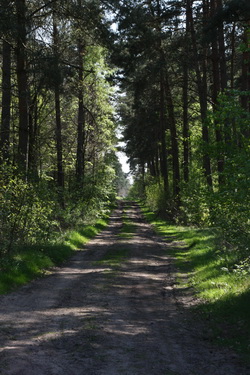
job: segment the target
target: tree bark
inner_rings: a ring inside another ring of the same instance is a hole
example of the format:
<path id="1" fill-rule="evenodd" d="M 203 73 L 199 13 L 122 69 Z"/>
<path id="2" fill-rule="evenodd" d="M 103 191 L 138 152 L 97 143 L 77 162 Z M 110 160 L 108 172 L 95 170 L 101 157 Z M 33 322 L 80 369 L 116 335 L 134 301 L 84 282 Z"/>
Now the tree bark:
<path id="1" fill-rule="evenodd" d="M 63 209 L 64 207 L 64 175 L 63 162 L 62 139 L 62 129 L 61 118 L 60 95 L 60 79 L 59 58 L 58 43 L 59 41 L 57 24 L 55 10 L 53 13 L 53 44 L 55 64 L 55 72 L 56 76 L 54 82 L 55 114 L 56 112 L 56 127 L 55 131 L 56 139 L 57 161 L 57 181 L 59 201 Z"/>
<path id="2" fill-rule="evenodd" d="M 245 28 L 243 37 L 243 41 L 245 45 L 245 49 L 242 55 L 242 69 L 241 86 L 243 93 L 241 97 L 241 103 L 244 110 L 250 112 L 250 97 L 249 93 L 247 93 L 250 89 L 250 51 L 249 53 L 250 47 L 250 22 L 249 20 L 245 26 Z M 250 132 L 246 131 L 244 135 L 249 136 Z"/>
<path id="3" fill-rule="evenodd" d="M 188 109 L 188 68 L 186 63 L 184 61 L 183 70 L 183 173 L 184 181 L 187 183 L 189 180 L 189 130 Z"/>
<path id="4" fill-rule="evenodd" d="M 225 50 L 225 41 L 223 23 L 220 23 L 218 27 L 218 37 L 219 57 L 220 77 L 220 82 L 221 90 L 224 91 L 227 87 L 227 80 L 228 82 L 227 73 L 226 55 Z M 218 10 L 222 9 L 223 5 L 221 0 L 216 0 L 216 6 Z"/>
<path id="5" fill-rule="evenodd" d="M 207 64 L 206 59 L 207 53 L 207 49 L 208 48 L 204 47 L 203 52 L 203 58 L 202 67 L 200 67 L 199 62 L 199 57 L 193 18 L 193 14 L 190 0 L 187 0 L 187 14 L 189 19 L 190 27 L 190 31 L 192 43 L 193 53 L 193 60 L 195 65 L 198 93 L 199 98 L 202 128 L 203 152 L 203 167 L 204 173 L 208 186 L 212 188 L 213 184 L 212 180 L 211 165 L 210 157 L 207 148 L 209 144 L 209 135 L 208 128 L 206 124 L 207 114 Z M 203 76 L 201 73 L 202 70 Z"/>
<path id="6" fill-rule="evenodd" d="M 9 152 L 10 150 L 10 117 L 11 95 L 11 46 L 7 41 L 3 40 L 2 53 L 2 102 L 1 125 L 1 129 L 0 148 L 2 152 L 2 161 L 8 161 L 10 156 Z"/>
<path id="7" fill-rule="evenodd" d="M 165 112 L 164 83 L 164 78 L 162 70 L 161 69 L 160 78 L 160 130 L 161 152 L 161 173 L 163 178 L 164 184 L 164 192 L 166 197 L 169 196 L 169 187 L 168 168 L 167 157 L 166 136 L 166 128 L 165 115 L 164 110 Z"/>
<path id="8" fill-rule="evenodd" d="M 34 180 L 38 180 L 38 170 L 37 166 L 38 162 L 37 139 L 38 134 L 38 123 L 37 102 L 37 92 L 32 99 L 31 104 L 29 110 L 29 158 L 28 167 L 29 176 Z"/>
<path id="9" fill-rule="evenodd" d="M 186 184 L 189 180 L 189 130 L 188 107 L 188 65 L 186 59 L 188 58 L 190 50 L 189 45 L 190 24 L 189 23 L 190 21 L 187 10 L 186 8 L 186 27 L 185 42 L 184 51 L 183 74 L 183 85 L 182 89 L 183 107 L 183 133 L 182 131 L 183 137 L 183 177 Z"/>
<path id="10" fill-rule="evenodd" d="M 233 89 L 234 89 L 235 71 L 235 54 L 236 50 L 235 43 L 235 38 L 236 24 L 234 21 L 231 35 L 231 53 L 230 70 L 230 88 Z"/>
<path id="11" fill-rule="evenodd" d="M 217 109 L 218 99 L 219 92 L 225 89 L 225 85 L 226 83 L 225 79 L 224 74 L 220 68 L 225 68 L 222 62 L 221 49 L 223 50 L 222 45 L 219 52 L 219 44 L 218 42 L 219 32 L 216 31 L 216 34 L 212 41 L 212 74 L 213 78 L 212 89 L 212 95 L 213 109 L 214 113 Z M 221 126 L 215 120 L 215 134 L 217 145 L 217 162 L 218 180 L 220 187 L 224 182 L 223 176 L 224 164 L 224 156 L 222 152 L 222 147 L 223 139 Z M 215 0 L 210 0 L 211 8 L 210 10 L 212 18 L 215 14 L 217 9 L 217 4 Z"/>
<path id="12" fill-rule="evenodd" d="M 79 83 L 78 98 L 78 120 L 77 143 L 77 149 L 76 172 L 76 178 L 78 183 L 81 184 L 83 183 L 84 173 L 84 153 L 85 131 L 85 112 L 84 108 L 83 87 L 83 56 L 84 48 L 82 43 L 79 39 L 78 44 L 78 49 L 79 71 L 79 80 L 78 85 Z"/>
<path id="13" fill-rule="evenodd" d="M 174 106 L 172 96 L 167 70 L 166 68 L 165 75 L 165 81 L 166 101 L 168 113 L 168 118 L 170 130 L 171 138 L 172 157 L 173 161 L 172 160 L 173 174 L 173 195 L 177 203 L 179 200 L 180 186 L 180 181 L 179 158 L 179 151 L 177 135 L 176 123 L 175 119 Z"/>
<path id="14" fill-rule="evenodd" d="M 18 97 L 19 119 L 19 126 L 18 163 L 22 173 L 24 173 L 27 177 L 28 163 L 29 132 L 28 117 L 28 86 L 27 69 L 26 46 L 26 5 L 25 0 L 16 0 L 15 3 L 16 7 L 17 25 L 17 30 L 18 32 L 16 49 L 17 75 Z"/>

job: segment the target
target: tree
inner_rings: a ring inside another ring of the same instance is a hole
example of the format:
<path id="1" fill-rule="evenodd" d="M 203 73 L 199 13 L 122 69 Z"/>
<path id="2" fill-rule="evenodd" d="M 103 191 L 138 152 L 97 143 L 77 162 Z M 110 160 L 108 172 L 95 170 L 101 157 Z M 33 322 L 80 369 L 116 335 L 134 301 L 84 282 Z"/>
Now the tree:
<path id="1" fill-rule="evenodd" d="M 169 75 L 170 68 L 168 62 L 169 58 L 168 54 L 166 25 L 173 15 L 179 12 L 175 9 L 169 13 L 159 1 L 151 1 L 147 3 L 141 2 L 135 5 L 130 4 L 128 8 L 121 5 L 120 25 L 120 29 L 122 36 L 120 55 L 117 61 L 123 68 L 126 79 L 125 84 L 126 90 L 132 91 L 134 96 L 134 106 L 136 110 L 135 118 L 141 113 L 140 119 L 136 125 L 138 128 L 137 135 L 139 138 L 143 128 L 144 138 L 137 145 L 137 149 L 140 148 L 140 165 L 147 165 L 153 174 L 157 174 L 158 169 L 158 161 L 160 158 L 160 167 L 161 175 L 163 180 L 166 199 L 170 197 L 169 178 L 170 169 L 169 162 L 172 161 L 173 191 L 172 195 L 177 198 L 179 195 L 180 185 L 179 152 L 175 114 Z M 147 146 L 147 138 L 154 142 L 159 143 L 157 147 Z M 149 103 L 149 97 L 153 95 L 157 99 L 146 108 L 146 103 Z M 170 132 L 171 151 L 168 153 L 168 128 Z M 145 148 L 147 156 L 142 156 Z M 131 148 L 126 151 L 133 152 Z M 152 133 L 156 134 L 152 138 Z M 148 150 L 152 150 L 150 154 Z"/>
<path id="2" fill-rule="evenodd" d="M 200 111 L 202 127 L 202 139 L 204 144 L 203 153 L 203 168 L 206 179 L 208 186 L 212 187 L 213 183 L 212 180 L 211 163 L 209 154 L 207 150 L 209 143 L 209 133 L 207 123 L 207 113 L 208 109 L 207 98 L 207 58 L 206 60 L 207 53 L 207 48 L 205 44 L 202 51 L 203 57 L 202 62 L 200 59 L 200 55 L 198 51 L 197 38 L 195 28 L 193 15 L 193 11 L 190 0 L 186 1 L 188 19 L 190 26 L 190 33 L 192 44 L 192 51 L 195 68 L 197 83 L 198 93 L 200 105 Z M 203 0 L 203 25 L 207 14 L 206 2 Z"/>
<path id="3" fill-rule="evenodd" d="M 190 32 L 189 28 L 190 28 L 187 9 L 186 10 L 186 27 L 184 40 L 185 44 L 184 50 L 183 71 L 183 84 L 182 88 L 183 110 L 183 133 L 182 131 L 183 139 L 183 179 L 187 184 L 189 180 L 189 128 L 188 105 L 188 68 L 189 70 L 187 60 L 189 53 L 189 38 Z"/>
<path id="4" fill-rule="evenodd" d="M 17 27 L 16 34 L 16 67 L 17 75 L 18 97 L 19 119 L 19 132 L 18 155 L 18 160 L 21 171 L 27 176 L 28 166 L 28 158 L 29 136 L 29 125 L 28 120 L 29 116 L 28 111 L 28 87 L 27 64 L 26 48 L 27 36 L 27 15 L 26 0 L 15 0 L 16 20 Z"/>
<path id="5" fill-rule="evenodd" d="M 2 151 L 2 157 L 4 161 L 9 161 L 10 135 L 10 121 L 11 115 L 10 111 L 11 99 L 11 46 L 7 40 L 3 40 L 2 51 L 2 102 L 1 125 L 1 132 L 0 147 Z"/>
<path id="6" fill-rule="evenodd" d="M 56 125 L 55 129 L 56 139 L 57 161 L 57 181 L 59 198 L 61 206 L 64 208 L 64 178 L 63 161 L 62 138 L 61 110 L 60 101 L 60 92 L 61 76 L 61 72 L 59 66 L 59 40 L 57 18 L 57 4 L 55 1 L 53 11 L 53 43 L 54 65 L 54 72 L 55 76 L 54 81 L 54 87 L 55 109 L 55 115 Z"/>

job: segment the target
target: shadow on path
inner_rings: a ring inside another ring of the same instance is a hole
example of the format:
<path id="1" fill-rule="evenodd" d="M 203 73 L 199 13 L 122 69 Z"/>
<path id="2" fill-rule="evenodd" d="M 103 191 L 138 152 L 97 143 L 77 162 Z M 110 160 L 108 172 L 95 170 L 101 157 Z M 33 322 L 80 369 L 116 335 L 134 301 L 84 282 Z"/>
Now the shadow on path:
<path id="1" fill-rule="evenodd" d="M 0 374 L 9 375 L 121 375 L 249 375 L 250 371 L 239 364 L 238 357 L 226 350 L 217 350 L 202 338 L 202 328 L 189 314 L 189 306 L 183 298 L 181 304 L 174 288 L 174 269 L 169 251 L 172 244 L 162 244 L 153 233 L 149 225 L 143 221 L 136 205 L 126 206 L 126 211 L 122 205 L 112 216 L 109 227 L 88 244 L 84 250 L 78 252 L 65 267 L 56 270 L 53 274 L 30 284 L 11 294 L 0 297 L 0 341 L 1 345 L 0 358 Z M 132 219 L 137 231 L 132 238 L 126 239 L 119 236 L 124 212 Z M 116 253 L 125 254 L 123 259 L 112 261 Z"/>

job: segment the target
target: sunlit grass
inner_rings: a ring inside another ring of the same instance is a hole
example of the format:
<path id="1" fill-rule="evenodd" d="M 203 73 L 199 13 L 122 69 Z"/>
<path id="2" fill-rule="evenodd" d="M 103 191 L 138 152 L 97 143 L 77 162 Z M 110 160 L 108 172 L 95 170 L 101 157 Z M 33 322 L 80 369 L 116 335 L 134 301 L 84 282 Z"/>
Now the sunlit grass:
<path id="1" fill-rule="evenodd" d="M 71 231 L 67 236 L 65 239 L 65 243 L 70 246 L 72 250 L 76 250 L 82 246 L 89 241 L 89 239 L 94 237 L 95 236 L 102 230 L 106 227 L 107 223 L 107 220 L 101 219 L 99 219 L 96 223 L 95 225 L 89 225 L 82 228 L 76 231 Z"/>
<path id="2" fill-rule="evenodd" d="M 99 219 L 95 225 L 83 227 L 76 231 L 69 232 L 61 243 L 49 243 L 33 245 L 28 245 L 16 248 L 11 255 L 0 260 L 0 294 L 5 293 L 38 277 L 46 273 L 49 268 L 60 265 L 64 261 L 68 259 L 76 250 L 83 248 L 84 245 L 107 225 L 107 219 Z"/>
<path id="3" fill-rule="evenodd" d="M 133 237 L 136 231 L 136 226 L 135 224 L 128 215 L 126 210 L 125 208 L 122 217 L 122 227 L 119 234 L 119 237 L 123 239 L 128 239 Z"/>
<path id="4" fill-rule="evenodd" d="M 132 238 L 135 233 L 136 229 L 135 225 L 130 221 L 127 219 L 125 219 L 124 218 L 122 227 L 119 234 L 120 239 L 121 238 Z"/>
<path id="5" fill-rule="evenodd" d="M 194 293 L 199 297 L 200 302 L 196 309 L 207 317 L 214 331 L 214 337 L 220 343 L 226 343 L 249 356 L 250 352 L 250 274 L 238 272 L 236 264 L 240 262 L 240 255 L 237 251 L 221 248 L 220 242 L 216 232 L 213 228 L 204 229 L 176 226 L 158 218 L 154 214 L 143 207 L 143 211 L 146 218 L 154 227 L 157 233 L 161 235 L 164 239 L 172 245 L 168 250 L 175 259 L 176 268 L 178 273 L 177 278 L 180 287 L 184 287 L 184 283 L 193 288 Z M 187 274 L 188 278 L 180 277 Z"/>

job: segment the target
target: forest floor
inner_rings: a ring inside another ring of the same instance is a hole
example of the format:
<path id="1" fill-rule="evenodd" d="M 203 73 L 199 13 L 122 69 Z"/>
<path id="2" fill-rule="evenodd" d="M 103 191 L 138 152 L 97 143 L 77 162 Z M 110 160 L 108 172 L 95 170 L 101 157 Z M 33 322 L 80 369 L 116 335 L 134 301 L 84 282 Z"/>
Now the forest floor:
<path id="1" fill-rule="evenodd" d="M 196 301 L 189 289 L 178 288 L 175 284 L 175 268 L 170 254 L 171 246 L 178 246 L 178 243 L 164 243 L 152 230 L 151 226 L 143 220 L 138 206 L 121 203 L 119 208 L 114 211 L 108 227 L 60 268 L 53 269 L 49 275 L 34 281 L 12 293 L 0 297 L 0 374 L 7 375 L 171 375 L 250 375 L 250 369 L 241 364 L 239 357 L 228 349 L 222 349 L 215 346 L 209 341 L 209 333 L 204 322 L 189 309 Z M 123 230 L 125 213 L 130 222 L 133 234 Z"/>

